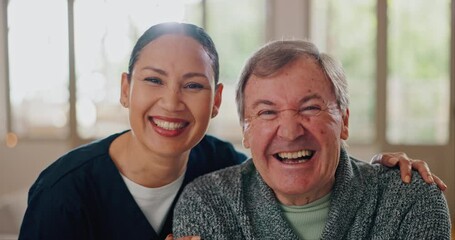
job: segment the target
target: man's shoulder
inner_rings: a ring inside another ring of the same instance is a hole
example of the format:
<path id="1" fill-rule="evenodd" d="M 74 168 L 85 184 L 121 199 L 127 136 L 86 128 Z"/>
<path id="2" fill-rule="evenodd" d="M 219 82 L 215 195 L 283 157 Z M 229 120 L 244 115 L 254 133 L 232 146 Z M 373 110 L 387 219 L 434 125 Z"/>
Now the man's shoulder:
<path id="1" fill-rule="evenodd" d="M 417 171 L 413 170 L 412 171 L 411 183 L 404 183 L 401 178 L 399 167 L 387 167 L 380 164 L 372 164 L 350 157 L 352 167 L 354 176 L 368 189 L 371 190 L 375 189 L 384 194 L 392 194 L 392 192 L 396 193 L 400 196 L 415 197 L 427 196 L 432 194 L 439 195 L 442 194 L 435 184 L 430 185 L 426 183 Z"/>
<path id="2" fill-rule="evenodd" d="M 388 194 L 410 198 L 420 198 L 426 196 L 433 195 L 437 196 L 442 194 L 435 184 L 427 184 L 422 177 L 417 171 L 413 170 L 412 171 L 411 183 L 404 183 L 401 178 L 399 167 L 387 167 L 380 164 L 370 164 L 359 160 L 351 159 L 354 165 L 356 165 L 365 183 L 370 186 L 370 189 L 377 188 L 381 193 Z"/>
<path id="3" fill-rule="evenodd" d="M 226 194 L 230 192 L 234 189 L 240 188 L 242 183 L 245 179 L 250 177 L 254 172 L 254 166 L 251 159 L 250 159 L 241 164 L 229 167 L 209 173 L 199 177 L 189 184 L 186 188 L 190 191 L 195 191 L 210 192 L 214 191 Z"/>

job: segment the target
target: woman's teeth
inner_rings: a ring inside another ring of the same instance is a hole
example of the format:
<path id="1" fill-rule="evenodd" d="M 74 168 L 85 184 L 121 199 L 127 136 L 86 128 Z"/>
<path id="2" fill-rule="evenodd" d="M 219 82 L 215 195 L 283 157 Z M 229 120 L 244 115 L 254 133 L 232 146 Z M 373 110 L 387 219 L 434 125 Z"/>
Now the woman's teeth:
<path id="1" fill-rule="evenodd" d="M 174 130 L 182 128 L 186 126 L 186 123 L 184 122 L 170 122 L 162 120 L 157 119 L 153 119 L 153 122 L 159 127 L 168 130 Z"/>

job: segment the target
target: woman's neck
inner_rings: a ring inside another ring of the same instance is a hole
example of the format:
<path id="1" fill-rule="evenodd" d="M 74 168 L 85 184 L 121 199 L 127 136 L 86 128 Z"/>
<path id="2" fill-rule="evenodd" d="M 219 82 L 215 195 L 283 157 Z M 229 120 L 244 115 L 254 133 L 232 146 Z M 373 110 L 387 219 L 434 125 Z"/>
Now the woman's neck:
<path id="1" fill-rule="evenodd" d="M 144 186 L 154 188 L 166 185 L 174 181 L 185 172 L 190 150 L 178 156 L 162 156 L 151 151 L 137 141 L 131 132 L 127 132 L 113 141 L 110 147 L 109 153 L 119 171 L 126 177 L 136 183 Z"/>

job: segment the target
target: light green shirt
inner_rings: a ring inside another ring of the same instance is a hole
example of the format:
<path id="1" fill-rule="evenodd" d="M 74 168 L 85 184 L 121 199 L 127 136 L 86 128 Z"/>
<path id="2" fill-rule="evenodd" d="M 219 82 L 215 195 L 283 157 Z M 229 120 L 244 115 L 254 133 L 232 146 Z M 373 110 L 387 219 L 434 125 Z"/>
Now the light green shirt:
<path id="1" fill-rule="evenodd" d="M 306 240 L 313 240 L 320 239 L 325 225 L 326 223 L 329 210 L 330 202 L 330 193 L 319 199 L 306 205 L 300 206 L 289 206 L 281 205 L 282 210 L 286 218 L 290 224 L 293 228 L 295 232 L 301 239 Z"/>

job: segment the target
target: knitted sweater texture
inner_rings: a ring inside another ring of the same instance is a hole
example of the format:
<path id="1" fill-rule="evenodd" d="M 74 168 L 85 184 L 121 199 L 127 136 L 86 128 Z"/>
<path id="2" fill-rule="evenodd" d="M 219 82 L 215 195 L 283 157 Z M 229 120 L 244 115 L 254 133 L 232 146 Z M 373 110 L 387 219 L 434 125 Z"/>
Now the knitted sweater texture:
<path id="1" fill-rule="evenodd" d="M 371 165 L 348 156 L 346 152 L 342 150 L 339 164 L 336 174 L 336 179 L 332 192 L 331 204 L 326 224 L 321 239 L 450 239 L 450 219 L 446 200 L 440 190 L 434 185 L 427 185 L 418 174 L 414 172 L 411 184 L 405 184 L 401 181 L 398 169 L 392 169 L 377 165 Z M 205 239 L 299 239 L 293 231 L 281 211 L 273 191 L 266 185 L 250 159 L 242 165 L 232 167 L 200 177 L 186 187 L 175 209 L 173 228 L 174 237 L 198 235 Z"/>

